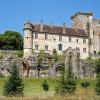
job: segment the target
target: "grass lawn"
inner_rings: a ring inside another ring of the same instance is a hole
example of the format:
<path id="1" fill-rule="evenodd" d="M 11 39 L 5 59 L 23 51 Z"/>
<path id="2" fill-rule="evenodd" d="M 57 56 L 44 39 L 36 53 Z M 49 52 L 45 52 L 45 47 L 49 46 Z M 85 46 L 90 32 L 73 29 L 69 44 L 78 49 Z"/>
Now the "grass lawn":
<path id="1" fill-rule="evenodd" d="M 50 78 L 46 78 L 49 85 L 48 100 L 78 100 L 77 98 L 81 98 L 81 97 L 85 99 L 81 99 L 80 100 L 100 100 L 100 99 L 94 99 L 96 98 L 100 98 L 96 96 L 94 91 L 95 85 L 95 79 L 85 79 L 77 80 L 77 87 L 75 95 L 68 96 L 66 97 L 71 99 L 66 99 L 65 95 L 63 98 L 55 95 L 55 88 L 57 84 L 57 80 L 56 82 L 57 78 L 55 77 L 51 77 L 53 78 L 48 77 Z M 44 78 L 23 78 L 24 84 L 25 86 L 24 91 L 24 95 L 25 97 L 23 98 L 27 98 L 24 100 L 27 100 L 28 97 L 31 98 L 31 97 L 35 97 L 37 98 L 38 96 L 38 99 L 34 99 L 37 100 L 47 100 L 47 98 L 45 99 L 46 95 L 46 94 L 43 90 L 41 86 L 41 84 Z M 91 84 L 90 85 L 88 88 L 88 92 L 86 96 L 85 91 L 81 86 L 80 83 L 85 80 L 87 81 Z M 4 83 L 7 78 L 0 78 L 0 97 L 4 96 L 2 94 L 3 87 L 4 85 Z M 75 98 L 77 99 L 72 99 Z M 86 99 L 84 98 L 88 98 Z M 28 99 L 29 100 L 31 99 Z"/>

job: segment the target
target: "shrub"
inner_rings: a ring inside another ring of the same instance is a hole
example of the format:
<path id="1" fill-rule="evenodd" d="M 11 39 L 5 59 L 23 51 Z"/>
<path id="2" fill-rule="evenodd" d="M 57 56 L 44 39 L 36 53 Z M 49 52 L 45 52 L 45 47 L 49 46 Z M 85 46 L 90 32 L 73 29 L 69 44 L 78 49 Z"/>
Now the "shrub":
<path id="1" fill-rule="evenodd" d="M 56 93 L 58 93 L 62 95 L 68 94 L 72 94 L 75 93 L 76 88 L 76 84 L 75 79 L 71 79 L 70 77 L 70 79 L 66 79 L 64 77 L 60 78 L 60 80 L 58 82 L 58 86 L 56 88 Z"/>
<path id="2" fill-rule="evenodd" d="M 43 89 L 46 93 L 47 96 L 47 92 L 49 91 L 49 85 L 45 79 L 42 84 L 42 87 Z"/>
<path id="3" fill-rule="evenodd" d="M 97 76 L 97 78 L 95 90 L 97 95 L 100 95 L 100 72 Z"/>
<path id="4" fill-rule="evenodd" d="M 83 87 L 86 91 L 86 95 L 87 93 L 87 88 L 89 87 L 90 83 L 86 81 L 82 82 L 81 83 L 82 89 Z"/>

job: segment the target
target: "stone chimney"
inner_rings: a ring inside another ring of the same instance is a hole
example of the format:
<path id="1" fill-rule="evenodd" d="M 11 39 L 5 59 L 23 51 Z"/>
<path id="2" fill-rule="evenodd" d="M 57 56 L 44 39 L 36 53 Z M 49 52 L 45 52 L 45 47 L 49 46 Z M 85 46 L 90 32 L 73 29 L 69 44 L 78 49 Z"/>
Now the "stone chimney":
<path id="1" fill-rule="evenodd" d="M 63 33 L 65 33 L 66 25 L 67 24 L 63 23 Z"/>
<path id="2" fill-rule="evenodd" d="M 40 27 L 40 31 L 43 32 L 43 20 L 39 21 L 41 22 Z"/>

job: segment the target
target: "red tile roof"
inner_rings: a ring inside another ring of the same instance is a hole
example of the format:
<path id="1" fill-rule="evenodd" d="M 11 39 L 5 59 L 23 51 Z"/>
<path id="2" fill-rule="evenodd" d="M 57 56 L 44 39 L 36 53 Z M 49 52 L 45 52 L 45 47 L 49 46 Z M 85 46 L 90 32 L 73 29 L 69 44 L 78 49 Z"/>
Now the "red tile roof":
<path id="1" fill-rule="evenodd" d="M 34 28 L 34 31 L 37 32 L 41 32 L 53 34 L 61 34 L 71 36 L 84 37 L 88 37 L 88 36 L 84 30 L 83 29 L 79 29 L 68 27 L 65 28 L 65 33 L 63 33 L 63 25 L 62 27 L 60 26 L 53 26 L 47 25 L 43 25 L 43 31 L 41 31 L 41 25 L 39 24 L 33 24 Z"/>

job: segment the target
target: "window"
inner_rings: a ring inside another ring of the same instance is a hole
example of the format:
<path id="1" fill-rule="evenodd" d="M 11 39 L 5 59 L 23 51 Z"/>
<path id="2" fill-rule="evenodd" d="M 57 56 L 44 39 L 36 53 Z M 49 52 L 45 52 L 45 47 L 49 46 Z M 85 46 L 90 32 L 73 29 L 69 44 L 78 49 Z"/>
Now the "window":
<path id="1" fill-rule="evenodd" d="M 38 45 L 35 45 L 35 50 L 38 50 Z"/>
<path id="2" fill-rule="evenodd" d="M 93 29 L 93 36 L 95 32 L 94 31 Z"/>
<path id="3" fill-rule="evenodd" d="M 48 34 L 46 32 L 45 34 L 45 40 L 49 39 L 48 38 Z"/>
<path id="4" fill-rule="evenodd" d="M 83 48 L 83 52 L 85 53 L 86 52 L 86 48 Z"/>
<path id="5" fill-rule="evenodd" d="M 76 47 L 77 50 L 79 50 L 79 47 Z"/>
<path id="6" fill-rule="evenodd" d="M 35 39 L 38 39 L 38 33 L 35 33 Z"/>
<path id="7" fill-rule="evenodd" d="M 54 42 L 56 42 L 56 38 L 54 38 Z"/>
<path id="8" fill-rule="evenodd" d="M 59 44 L 58 46 L 58 50 L 62 50 L 62 44 Z"/>
<path id="9" fill-rule="evenodd" d="M 83 43 L 86 43 L 86 39 L 83 39 Z"/>
<path id="10" fill-rule="evenodd" d="M 78 43 L 78 39 L 76 39 L 77 44 Z"/>
<path id="11" fill-rule="evenodd" d="M 48 51 L 48 46 L 46 44 L 45 49 L 45 51 Z"/>
<path id="12" fill-rule="evenodd" d="M 71 42 L 71 37 L 69 37 L 69 42 Z"/>
<path id="13" fill-rule="evenodd" d="M 62 41 L 62 35 L 59 35 L 59 41 Z"/>

